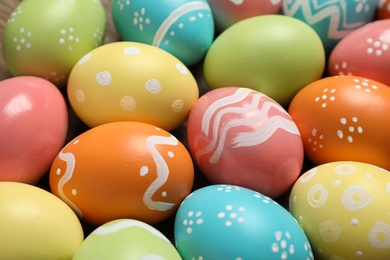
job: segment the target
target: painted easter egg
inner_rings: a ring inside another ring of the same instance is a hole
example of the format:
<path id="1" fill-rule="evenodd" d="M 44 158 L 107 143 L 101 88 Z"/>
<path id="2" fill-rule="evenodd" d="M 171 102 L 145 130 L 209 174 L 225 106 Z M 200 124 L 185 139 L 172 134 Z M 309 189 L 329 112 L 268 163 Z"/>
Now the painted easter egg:
<path id="1" fill-rule="evenodd" d="M 350 161 L 337 161 L 315 167 L 303 174 L 294 185 L 290 195 L 290 210 L 305 232 L 310 242 L 316 259 L 388 259 L 390 252 L 390 221 L 389 217 L 390 209 L 390 172 L 369 164 Z"/>
<path id="2" fill-rule="evenodd" d="M 199 92 L 197 82 L 186 66 L 171 54 L 155 46 L 133 42 L 115 42 L 98 47 L 83 57 L 73 68 L 70 75 L 67 88 L 70 104 L 79 118 L 90 127 L 94 127 L 106 123 L 118 121 L 138 121 L 148 123 L 162 128 L 169 131 L 181 125 L 186 119 L 192 107 L 198 98 Z"/>
<path id="3" fill-rule="evenodd" d="M 1 231 L 0 242 L 0 259 L 71 259 L 80 246 L 84 239 L 83 229 L 79 220 L 70 207 L 61 200 L 49 192 L 35 186 L 22 183 L 1 181 L 0 186 L 0 227 Z"/>
<path id="4" fill-rule="evenodd" d="M 175 0 L 177 1 L 163 0 L 158 1 L 150 0 L 134 0 L 130 1 L 114 0 L 111 6 L 113 21 L 118 33 L 122 40 L 140 42 L 153 45 L 165 50 L 172 54 L 188 66 L 190 66 L 200 61 L 206 53 L 214 38 L 214 23 L 212 13 L 207 0 Z"/>
<path id="5" fill-rule="evenodd" d="M 51 163 L 63 146 L 67 135 L 68 123 L 68 114 L 65 100 L 57 87 L 50 82 L 41 78 L 30 76 L 18 76 L 0 81 L 0 177 L 0 181 L 14 181 L 34 184 L 39 181 L 46 172 L 50 169 Z"/>
<path id="6" fill-rule="evenodd" d="M 390 112 L 390 87 L 379 82 L 356 76 L 336 76 L 321 79 L 303 88 L 294 98 L 291 103 L 288 111 L 300 131 L 307 157 L 316 164 L 320 164 L 335 161 L 349 160 L 370 163 L 390 170 L 390 163 L 388 159 L 390 155 L 390 125 L 386 122 Z"/>
<path id="7" fill-rule="evenodd" d="M 227 1 L 223 0 L 208 0 L 210 6 L 212 11 L 216 27 L 220 31 L 226 30 L 230 26 L 239 21 L 256 16 L 270 14 L 276 14 L 280 13 L 282 5 L 282 0 L 268 0 L 264 1 L 250 0 L 231 0 Z"/>
<path id="8" fill-rule="evenodd" d="M 60 87 L 65 86 L 70 72 L 75 63 L 86 53 L 102 44 L 105 33 L 106 20 L 104 8 L 100 1 L 92 0 L 77 1 L 67 0 L 56 1 L 48 0 L 31 0 L 27 1 L 22 1 L 16 8 L 10 16 L 4 30 L 2 43 L 2 47 L 4 58 L 7 68 L 13 76 L 29 75 L 42 77 L 50 81 Z"/>
<path id="9" fill-rule="evenodd" d="M 174 225 L 174 235 L 177 249 L 184 259 L 313 259 L 311 248 L 307 238 L 302 229 L 288 211 L 270 198 L 252 190 L 237 186 L 223 185 L 211 185 L 194 191 L 184 200 L 177 213 Z"/>
<path id="10" fill-rule="evenodd" d="M 187 137 L 190 151 L 194 160 L 204 175 L 212 182 L 238 185 L 252 189 L 271 197 L 276 197 L 286 192 L 293 184 L 301 173 L 304 154 L 301 137 L 297 127 L 283 107 L 267 96 L 251 89 L 234 87 L 216 89 L 206 93 L 198 100 L 190 114 L 187 125 Z"/>
<path id="11" fill-rule="evenodd" d="M 376 10 L 376 14 L 375 18 L 378 20 L 386 19 L 390 18 L 390 1 L 388 0 L 378 0 L 377 8 Z"/>
<path id="12" fill-rule="evenodd" d="M 356 30 L 348 35 L 339 42 L 333 50 L 329 58 L 328 65 L 328 70 L 330 75 L 353 75 L 365 77 L 375 80 L 387 85 L 390 85 L 390 74 L 388 69 L 390 66 L 390 33 L 389 29 L 390 25 L 390 20 L 385 19 L 370 23 Z"/>
<path id="13" fill-rule="evenodd" d="M 104 224 L 95 229 L 84 241 L 74 256 L 72 260 L 97 259 L 127 259 L 162 260 L 166 259 L 173 260 L 178 260 L 182 259 L 172 243 L 157 229 L 150 225 L 140 221 L 132 219 L 117 219 Z"/>
<path id="14" fill-rule="evenodd" d="M 282 13 L 288 16 L 292 16 L 305 22 L 317 32 L 323 43 L 327 54 L 329 54 L 337 43 L 344 37 L 356 29 L 369 22 L 373 22 L 377 4 L 377 0 L 327 0 L 319 2 L 315 0 L 290 0 L 288 1 L 283 1 L 282 9 Z"/>
<path id="15" fill-rule="evenodd" d="M 109 221 L 120 218 L 134 218 L 152 224 L 159 222 L 173 214 L 183 199 L 191 192 L 194 175 L 194 170 L 190 155 L 182 143 L 172 135 L 164 130 L 148 124 L 137 122 L 116 122 L 102 125 L 91 129 L 83 133 L 67 144 L 54 160 L 50 172 L 50 187 L 52 192 L 63 200 L 74 209 L 78 216 L 87 222 L 96 225 L 101 225 Z"/>
<path id="16" fill-rule="evenodd" d="M 212 89 L 229 86 L 234 86 L 250 88 L 266 94 L 277 102 L 286 105 L 299 90 L 306 85 L 322 77 L 325 66 L 325 54 L 321 40 L 314 30 L 302 21 L 291 17 L 280 15 L 264 15 L 246 19 L 236 23 L 220 34 L 212 44 L 204 60 L 204 75 L 206 82 Z"/>

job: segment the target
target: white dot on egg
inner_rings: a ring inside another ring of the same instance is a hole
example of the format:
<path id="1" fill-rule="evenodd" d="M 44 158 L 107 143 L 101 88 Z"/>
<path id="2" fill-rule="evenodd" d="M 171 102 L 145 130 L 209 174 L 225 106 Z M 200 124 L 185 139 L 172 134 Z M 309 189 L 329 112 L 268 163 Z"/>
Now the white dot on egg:
<path id="1" fill-rule="evenodd" d="M 178 63 L 176 63 L 176 68 L 180 73 L 184 75 L 188 75 L 189 73 L 189 72 L 185 65 Z"/>
<path id="2" fill-rule="evenodd" d="M 173 32 L 172 30 L 170 33 L 171 36 L 174 36 L 175 34 L 174 30 Z"/>
<path id="3" fill-rule="evenodd" d="M 139 48 L 135 47 L 128 47 L 124 49 L 123 52 L 128 55 L 137 55 L 141 53 L 141 50 Z"/>
<path id="4" fill-rule="evenodd" d="M 75 145 L 79 143 L 79 139 L 78 139 L 74 141 L 73 144 Z"/>
<path id="5" fill-rule="evenodd" d="M 233 206 L 232 205 L 228 205 L 224 208 L 226 208 L 226 210 L 232 210 L 233 208 Z"/>
<path id="6" fill-rule="evenodd" d="M 156 94 L 160 92 L 161 90 L 161 86 L 158 80 L 156 79 L 152 79 L 148 80 L 145 84 L 145 87 L 149 93 Z"/>
<path id="7" fill-rule="evenodd" d="M 64 44 L 65 40 L 62 38 L 60 38 L 59 41 L 60 44 Z"/>
<path id="8" fill-rule="evenodd" d="M 85 100 L 85 94 L 84 90 L 80 89 L 75 92 L 75 96 L 76 100 L 80 103 L 83 103 Z"/>
<path id="9" fill-rule="evenodd" d="M 220 218 L 221 218 L 225 217 L 225 213 L 223 212 L 219 212 L 221 213 L 218 213 L 217 217 Z"/>
<path id="10" fill-rule="evenodd" d="M 97 73 L 95 78 L 96 78 L 97 83 L 102 86 L 107 86 L 111 84 L 112 80 L 112 78 L 110 72 L 106 71 L 102 71 L 104 72 Z"/>
<path id="11" fill-rule="evenodd" d="M 355 218 L 354 218 L 350 221 L 351 225 L 355 226 L 359 224 L 359 221 Z"/>
<path id="12" fill-rule="evenodd" d="M 361 251 L 356 251 L 356 256 L 359 257 L 363 256 L 363 252 Z"/>
<path id="13" fill-rule="evenodd" d="M 184 107 L 184 102 L 181 100 L 177 100 L 173 101 L 173 102 L 171 106 L 172 112 L 177 113 L 178 113 L 182 111 Z"/>
<path id="14" fill-rule="evenodd" d="M 119 106 L 124 110 L 130 112 L 134 110 L 135 110 L 136 106 L 136 101 L 133 97 L 129 96 L 125 96 L 121 98 L 119 102 Z"/>
<path id="15" fill-rule="evenodd" d="M 72 195 L 76 195 L 77 194 L 77 190 L 76 189 L 72 189 Z"/>
<path id="16" fill-rule="evenodd" d="M 190 234 L 192 233 L 192 227 L 191 229 L 190 227 L 186 229 L 187 233 Z"/>
<path id="17" fill-rule="evenodd" d="M 185 24 L 181 23 L 177 26 L 181 29 L 185 26 L 183 25 Z"/>
<path id="18" fill-rule="evenodd" d="M 332 182 L 332 185 L 335 187 L 339 186 L 341 184 L 341 180 L 336 180 Z"/>
<path id="19" fill-rule="evenodd" d="M 167 192 L 163 191 L 162 193 L 162 197 L 166 197 L 167 196 Z"/>
<path id="20" fill-rule="evenodd" d="M 59 168 L 57 168 L 56 173 L 58 175 L 62 174 L 61 173 L 61 169 Z"/>
<path id="21" fill-rule="evenodd" d="M 168 155 L 171 159 L 172 158 L 174 157 L 174 153 L 170 151 L 169 150 Z"/>
<path id="22" fill-rule="evenodd" d="M 85 55 L 79 60 L 78 64 L 83 64 L 87 62 L 90 58 L 91 57 L 91 53 L 89 53 Z"/>
<path id="23" fill-rule="evenodd" d="M 140 170 L 140 176 L 146 176 L 144 175 L 148 174 L 149 170 L 147 166 L 142 166 Z"/>
<path id="24" fill-rule="evenodd" d="M 196 21 L 196 17 L 194 16 L 190 16 L 189 19 L 190 22 L 192 22 Z"/>
<path id="25" fill-rule="evenodd" d="M 231 226 L 232 224 L 232 222 L 230 221 L 226 221 L 225 224 L 227 227 Z"/>

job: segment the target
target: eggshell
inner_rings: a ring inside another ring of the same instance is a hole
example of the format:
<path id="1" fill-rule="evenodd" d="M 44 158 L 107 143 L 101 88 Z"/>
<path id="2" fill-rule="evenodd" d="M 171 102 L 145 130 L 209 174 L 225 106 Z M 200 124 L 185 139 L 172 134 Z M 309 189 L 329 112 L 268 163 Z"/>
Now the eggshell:
<path id="1" fill-rule="evenodd" d="M 106 123 L 118 121 L 138 121 L 148 123 L 162 128 L 168 131 L 172 130 L 180 125 L 186 120 L 190 110 L 198 98 L 199 94 L 197 82 L 186 66 L 171 54 L 157 47 L 141 43 L 131 42 L 114 42 L 95 49 L 83 57 L 73 68 L 68 81 L 68 97 L 71 105 L 78 117 L 90 127 L 94 127 Z"/>
<path id="2" fill-rule="evenodd" d="M 72 210 L 65 203 L 55 196 L 47 191 L 31 185 L 22 183 L 1 181 L 0 184 L 0 228 L 1 232 L 0 241 L 0 259 L 71 259 L 74 254 L 81 244 L 84 238 L 82 227 L 79 220 Z"/>
<path id="3" fill-rule="evenodd" d="M 162 260 L 166 259 L 173 260 L 178 260 L 182 259 L 173 245 L 162 233 L 155 228 L 143 222 L 131 219 L 117 219 L 104 224 L 95 229 L 84 241 L 74 256 L 72 260 L 97 259 L 137 259 Z"/>
<path id="4" fill-rule="evenodd" d="M 320 165 L 303 174 L 294 185 L 290 195 L 290 210 L 304 230 L 310 242 L 316 259 L 388 259 L 390 252 L 390 221 L 389 217 L 390 209 L 390 172 L 369 164 L 350 161 L 338 161 Z"/>
<path id="5" fill-rule="evenodd" d="M 190 114 L 187 125 L 187 138 L 191 154 L 201 171 L 211 182 L 240 185 L 260 192 L 271 197 L 277 197 L 286 192 L 293 184 L 301 173 L 304 154 L 301 136 L 297 127 L 283 107 L 267 96 L 259 92 L 247 88 L 227 87 L 213 90 L 203 95 L 194 106 Z"/>
<path id="6" fill-rule="evenodd" d="M 205 58 L 204 65 L 204 75 L 206 82 L 212 89 L 229 86 L 234 86 L 250 88 L 265 94 L 283 105 L 287 104 L 301 88 L 322 76 L 325 65 L 325 55 L 322 43 L 315 31 L 302 21 L 291 17 L 280 15 L 263 15 L 246 19 L 236 23 L 220 34 L 212 44 Z"/>
<path id="7" fill-rule="evenodd" d="M 323 43 L 326 51 L 328 55 L 341 39 L 361 26 L 374 20 L 375 11 L 376 11 L 377 0 L 336 0 L 338 1 L 328 0 L 319 1 L 313 0 L 291 0 L 287 1 L 283 1 L 282 12 L 285 15 L 297 18 L 305 22 L 317 32 Z"/>
<path id="8" fill-rule="evenodd" d="M 256 16 L 264 15 L 269 14 L 278 14 L 281 10 L 282 4 L 282 0 L 267 0 L 263 1 L 251 0 L 232 0 L 228 1 L 222 0 L 208 0 L 210 6 L 213 13 L 215 24 L 219 31 L 225 30 L 233 24 L 242 20 Z"/>
<path id="9" fill-rule="evenodd" d="M 113 21 L 118 33 L 122 40 L 140 42 L 156 46 L 167 51 L 176 57 L 188 66 L 190 66 L 200 61 L 206 53 L 214 38 L 214 23 L 212 13 L 207 0 L 161 0 L 157 1 L 153 0 L 140 0 L 124 1 L 118 0 L 112 2 L 111 8 Z"/>
<path id="10" fill-rule="evenodd" d="M 35 184 L 50 168 L 52 162 L 65 143 L 68 126 L 68 114 L 65 101 L 61 93 L 55 85 L 45 79 L 29 76 L 19 76 L 0 81 L 0 177 L 0 181 L 14 181 Z"/>
<path id="11" fill-rule="evenodd" d="M 311 248 L 306 236 L 296 221 L 288 211 L 271 199 L 257 192 L 239 186 L 221 185 L 211 185 L 194 191 L 187 197 L 179 208 L 175 220 L 174 233 L 177 248 L 183 259 L 309 259 L 313 259 Z"/>
<path id="12" fill-rule="evenodd" d="M 59 87 L 65 86 L 70 72 L 75 63 L 86 53 L 102 44 L 104 38 L 106 22 L 105 11 L 100 1 L 92 0 L 77 1 L 67 0 L 56 1 L 48 0 L 30 0 L 28 1 L 22 1 L 11 14 L 4 29 L 2 47 L 4 58 L 7 68 L 13 76 L 22 76 L 26 75 L 37 76 L 47 79 Z"/>
<path id="13" fill-rule="evenodd" d="M 390 126 L 386 123 L 390 112 L 390 88 L 379 82 L 356 76 L 337 76 L 324 78 L 310 84 L 301 90 L 294 98 L 291 103 L 288 111 L 300 131 L 307 157 L 316 164 L 321 164 L 334 161 L 349 160 L 370 163 L 390 170 Z"/>
<path id="14" fill-rule="evenodd" d="M 365 77 L 375 80 L 387 85 L 390 85 L 390 75 L 389 71 L 390 63 L 390 52 L 389 48 L 390 42 L 390 33 L 389 29 L 390 25 L 390 20 L 380 20 L 368 24 L 356 30 L 341 40 L 333 50 L 329 58 L 328 69 L 330 75 L 353 75 Z"/>
<path id="15" fill-rule="evenodd" d="M 194 170 L 190 155 L 182 143 L 177 140 L 174 136 L 164 130 L 148 124 L 137 122 L 116 122 L 102 125 L 91 129 L 83 133 L 67 144 L 54 160 L 50 172 L 50 185 L 51 191 L 65 201 L 82 218 L 87 222 L 96 225 L 101 225 L 109 221 L 120 218 L 134 218 L 152 224 L 159 222 L 173 214 L 183 199 L 191 192 L 194 175 Z"/>
<path id="16" fill-rule="evenodd" d="M 390 0 L 378 0 L 377 4 L 376 13 L 376 14 L 375 18 L 378 20 L 386 19 L 390 18 Z"/>

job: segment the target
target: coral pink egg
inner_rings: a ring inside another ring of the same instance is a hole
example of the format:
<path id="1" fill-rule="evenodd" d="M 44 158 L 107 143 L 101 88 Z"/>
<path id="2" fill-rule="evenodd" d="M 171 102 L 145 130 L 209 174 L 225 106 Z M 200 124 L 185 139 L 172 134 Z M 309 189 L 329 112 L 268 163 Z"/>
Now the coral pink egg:
<path id="1" fill-rule="evenodd" d="M 213 90 L 202 96 L 195 105 L 190 114 L 187 127 L 187 135 L 191 154 L 202 172 L 212 183 L 232 184 L 250 188 L 271 197 L 276 197 L 287 191 L 298 177 L 302 168 L 303 158 L 303 146 L 300 134 L 297 127 L 283 107 L 267 96 L 259 92 L 245 88 L 227 87 Z"/>
<path id="2" fill-rule="evenodd" d="M 66 103 L 61 93 L 56 86 L 44 79 L 30 76 L 21 76 L 0 81 L 0 181 L 15 181 L 33 184 L 37 182 L 50 168 L 52 162 L 62 147 L 65 141 L 68 127 L 68 117 Z"/>

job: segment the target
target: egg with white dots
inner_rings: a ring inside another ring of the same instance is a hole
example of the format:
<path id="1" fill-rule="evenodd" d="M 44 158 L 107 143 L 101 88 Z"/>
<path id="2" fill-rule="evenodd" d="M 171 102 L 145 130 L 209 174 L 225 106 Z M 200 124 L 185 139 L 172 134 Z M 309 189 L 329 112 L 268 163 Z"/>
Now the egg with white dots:
<path id="1" fill-rule="evenodd" d="M 174 235 L 177 249 L 183 259 L 308 259 L 314 259 L 310 244 L 304 232 L 297 222 L 287 210 L 270 198 L 258 192 L 243 187 L 230 185 L 219 184 L 204 187 L 194 191 L 184 199 L 177 212 L 174 227 Z"/>
<path id="2" fill-rule="evenodd" d="M 115 27 L 122 40 L 140 42 L 153 45 L 165 50 L 172 54 L 188 66 L 193 65 L 201 60 L 206 53 L 214 38 L 214 22 L 211 8 L 206 0 L 186 0 L 172 1 L 166 0 L 160 1 L 146 0 L 131 0 L 133 1 L 113 0 L 111 6 L 112 15 Z"/>
<path id="3" fill-rule="evenodd" d="M 337 161 L 319 165 L 302 174 L 293 187 L 290 194 L 290 211 L 303 229 L 309 240 L 312 247 L 315 259 L 388 259 L 390 252 L 390 221 L 389 217 L 390 211 L 390 172 L 371 164 L 353 161 Z"/>
<path id="4" fill-rule="evenodd" d="M 142 122 L 154 125 L 168 131 L 172 130 L 184 123 L 191 109 L 199 97 L 199 90 L 196 80 L 188 68 L 181 61 L 171 54 L 155 46 L 136 42 L 116 42 L 103 45 L 84 55 L 73 68 L 69 77 L 67 91 L 70 104 L 78 117 L 88 126 L 93 127 L 110 122 L 123 121 L 133 121 Z"/>

